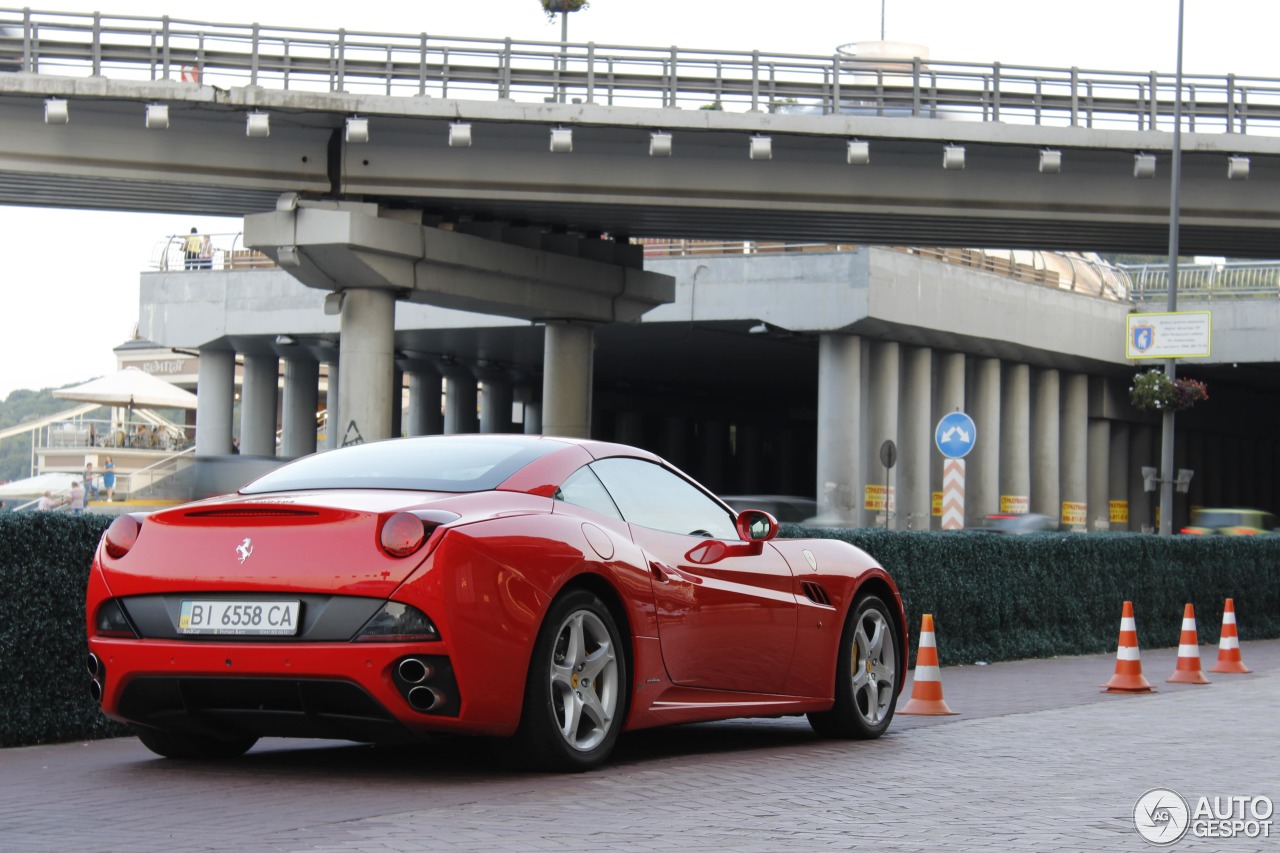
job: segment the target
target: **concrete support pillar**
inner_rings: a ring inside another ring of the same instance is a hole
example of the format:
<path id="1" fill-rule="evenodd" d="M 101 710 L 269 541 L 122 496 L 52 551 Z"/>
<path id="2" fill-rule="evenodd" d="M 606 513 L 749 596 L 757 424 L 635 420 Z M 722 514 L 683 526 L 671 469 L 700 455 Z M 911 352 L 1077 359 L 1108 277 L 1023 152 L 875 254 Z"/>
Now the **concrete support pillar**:
<path id="1" fill-rule="evenodd" d="M 195 440 L 197 456 L 216 456 L 230 454 L 232 450 L 234 392 L 235 380 L 235 355 L 232 351 L 205 349 L 199 350 L 198 393 Z"/>
<path id="2" fill-rule="evenodd" d="M 1090 530 L 1104 531 L 1110 529 L 1109 508 L 1109 492 L 1110 484 L 1108 475 L 1111 447 L 1111 421 L 1101 418 L 1089 418 L 1087 428 L 1087 497 L 1089 526 Z"/>
<path id="3" fill-rule="evenodd" d="M 1060 435 L 1061 503 L 1077 514 L 1072 518 L 1062 518 L 1063 523 L 1086 530 L 1089 517 L 1088 502 L 1088 375 L 1076 373 L 1070 373 L 1062 378 L 1062 405 Z M 1079 516 L 1079 505 L 1084 505 L 1084 516 Z"/>
<path id="4" fill-rule="evenodd" d="M 1025 513 L 1030 511 L 1031 463 L 1030 427 L 1031 417 L 1031 370 L 1029 364 L 1006 364 L 1002 378 L 1000 430 L 1000 511 Z"/>
<path id="5" fill-rule="evenodd" d="M 930 436 L 932 444 L 933 429 L 944 415 L 965 410 L 966 370 L 966 357 L 963 353 L 949 352 L 939 354 L 936 360 L 932 415 Z M 932 492 L 941 493 L 943 488 L 942 476 L 945 459 L 935 448 L 931 449 L 930 482 Z M 931 527 L 940 526 L 940 519 L 931 519 Z"/>
<path id="6" fill-rule="evenodd" d="M 896 492 L 897 468 L 886 470 L 879 458 L 880 448 L 886 440 L 892 440 L 896 446 L 898 442 L 898 420 L 900 373 L 900 345 L 895 341 L 876 341 L 871 343 L 869 353 L 868 418 L 868 433 L 866 437 L 864 462 L 866 474 L 863 492 L 864 502 L 870 486 L 888 487 L 891 493 Z M 865 522 L 868 526 L 896 527 L 888 510 L 889 502 L 886 493 L 884 509 L 866 511 Z"/>
<path id="7" fill-rule="evenodd" d="M 477 381 L 469 371 L 457 369 L 449 372 L 445 379 L 445 399 L 444 430 L 445 434 L 470 434 L 478 431 L 477 405 L 478 401 Z"/>
<path id="8" fill-rule="evenodd" d="M 334 449 L 340 446 L 342 437 L 341 433 L 340 390 L 340 371 L 339 362 L 335 360 L 327 363 L 326 419 L 327 423 L 325 445 L 326 449 Z"/>
<path id="9" fill-rule="evenodd" d="M 244 359 L 241 404 L 240 453 L 251 456 L 276 456 L 276 437 L 279 361 L 275 354 L 262 355 L 246 355 Z"/>
<path id="10" fill-rule="evenodd" d="M 820 517 L 835 522 L 856 523 L 860 521 L 862 470 L 860 458 L 861 440 L 860 428 L 861 412 L 860 398 L 861 342 L 859 337 L 825 333 L 819 340 L 816 495 Z"/>
<path id="11" fill-rule="evenodd" d="M 1126 422 L 1112 421 L 1110 427 L 1110 443 L 1108 465 L 1108 512 L 1110 517 L 1110 503 L 1114 501 L 1121 505 L 1116 509 L 1122 509 L 1130 520 L 1112 520 L 1109 527 L 1113 531 L 1126 531 L 1136 529 L 1131 523 L 1128 488 L 1129 470 L 1130 425 Z"/>
<path id="12" fill-rule="evenodd" d="M 1142 467 L 1158 467 L 1155 453 L 1154 428 L 1146 424 L 1132 426 L 1130 432 L 1129 486 L 1130 506 L 1130 530 L 1144 532 L 1152 532 L 1156 530 L 1155 519 L 1156 492 L 1144 491 Z"/>
<path id="13" fill-rule="evenodd" d="M 313 360 L 301 358 L 287 358 L 285 362 L 282 423 L 281 456 L 292 458 L 316 452 L 317 428 L 316 417 L 318 404 L 319 363 Z"/>
<path id="14" fill-rule="evenodd" d="M 391 291 L 367 288 L 345 290 L 341 311 L 340 368 L 340 445 L 386 439 L 392 436 L 392 406 L 399 398 L 393 392 L 395 298 Z"/>
<path id="15" fill-rule="evenodd" d="M 982 358 L 977 360 L 974 369 L 974 387 L 968 412 L 976 424 L 977 435 L 974 449 L 966 458 L 966 494 L 965 513 L 967 526 L 979 526 L 986 515 L 996 513 L 999 508 L 1001 366 L 997 358 Z"/>
<path id="16" fill-rule="evenodd" d="M 524 433 L 531 435 L 539 435 L 543 433 L 542 424 L 542 406 L 541 401 L 531 400 L 525 403 L 524 416 Z"/>
<path id="17" fill-rule="evenodd" d="M 514 391 L 510 382 L 495 375 L 490 375 L 483 378 L 480 400 L 480 432 L 485 433 L 509 433 L 513 430 L 512 411 L 514 399 Z"/>
<path id="18" fill-rule="evenodd" d="M 931 508 L 930 463 L 933 457 L 932 382 L 932 350 L 922 347 L 909 347 L 902 351 L 899 426 L 899 467 L 897 509 L 898 529 L 930 530 Z"/>
<path id="19" fill-rule="evenodd" d="M 1031 457 L 1031 511 L 1049 516 L 1056 520 L 1060 518 L 1060 472 L 1059 449 L 1060 421 L 1060 377 L 1057 369 L 1039 369 L 1034 372 L 1032 387 Z"/>
<path id="20" fill-rule="evenodd" d="M 411 436 L 434 435 L 443 433 L 443 416 L 442 407 L 443 379 L 439 373 L 433 369 L 420 369 L 409 372 L 409 400 L 408 421 L 406 425 L 406 434 Z"/>
<path id="21" fill-rule="evenodd" d="M 615 433 L 614 440 L 619 443 L 640 447 L 645 447 L 644 426 L 643 415 L 637 411 L 623 411 L 617 413 L 615 420 Z"/>
<path id="22" fill-rule="evenodd" d="M 543 392 L 542 425 L 544 434 L 583 438 L 590 438 L 594 352 L 594 328 L 588 324 L 558 321 L 546 323 L 544 334 Z"/>

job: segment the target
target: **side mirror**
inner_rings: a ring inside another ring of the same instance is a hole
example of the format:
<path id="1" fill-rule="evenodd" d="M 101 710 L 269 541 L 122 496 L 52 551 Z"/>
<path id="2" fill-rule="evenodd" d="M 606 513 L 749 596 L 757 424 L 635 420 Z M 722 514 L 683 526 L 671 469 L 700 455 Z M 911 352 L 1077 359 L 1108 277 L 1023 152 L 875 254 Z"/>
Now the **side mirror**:
<path id="1" fill-rule="evenodd" d="M 771 540 L 777 536 L 779 529 L 779 525 L 775 517 L 765 511 L 748 509 L 738 513 L 736 520 L 736 528 L 740 537 L 744 540 L 750 542 L 763 542 Z"/>

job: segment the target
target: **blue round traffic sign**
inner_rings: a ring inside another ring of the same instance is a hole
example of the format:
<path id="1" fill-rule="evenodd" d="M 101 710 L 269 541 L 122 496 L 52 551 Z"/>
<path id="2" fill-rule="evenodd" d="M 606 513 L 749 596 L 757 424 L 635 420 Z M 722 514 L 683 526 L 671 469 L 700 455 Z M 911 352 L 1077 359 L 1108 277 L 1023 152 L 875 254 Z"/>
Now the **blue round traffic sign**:
<path id="1" fill-rule="evenodd" d="M 947 458 L 962 458 L 972 450 L 976 442 L 976 426 L 971 417 L 962 412 L 953 412 L 944 416 L 939 422 L 935 431 L 935 443 L 940 452 Z"/>

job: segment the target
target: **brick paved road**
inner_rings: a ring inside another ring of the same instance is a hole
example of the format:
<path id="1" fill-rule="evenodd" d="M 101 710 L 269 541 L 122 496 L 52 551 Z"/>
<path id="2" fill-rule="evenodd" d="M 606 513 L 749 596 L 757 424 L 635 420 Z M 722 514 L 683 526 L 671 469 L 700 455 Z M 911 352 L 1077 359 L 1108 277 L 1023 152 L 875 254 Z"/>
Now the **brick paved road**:
<path id="1" fill-rule="evenodd" d="M 1243 651 L 1252 676 L 1215 676 L 1211 686 L 1169 685 L 1175 650 L 1142 651 L 1144 671 L 1160 693 L 1140 696 L 1102 695 L 1097 687 L 1111 675 L 1114 657 L 1104 655 L 943 669 L 945 697 L 960 717 L 896 717 L 888 737 L 869 743 L 819 742 L 800 719 L 728 722 L 641 733 L 623 739 L 611 765 L 595 774 L 568 776 L 507 773 L 470 741 L 453 740 L 407 749 L 271 740 L 235 762 L 202 764 L 158 760 L 132 739 L 0 750 L 0 851 L 191 851 L 646 850 L 805 851 L 862 848 L 880 850 L 1153 850 L 1132 829 L 1131 814 L 1136 797 L 1152 787 L 1170 787 L 1188 797 L 1265 794 L 1280 801 L 1280 641 L 1246 642 Z M 1276 842 L 1187 839 L 1170 849 L 1245 852 Z M 1217 655 L 1209 646 L 1201 647 L 1206 669 Z"/>

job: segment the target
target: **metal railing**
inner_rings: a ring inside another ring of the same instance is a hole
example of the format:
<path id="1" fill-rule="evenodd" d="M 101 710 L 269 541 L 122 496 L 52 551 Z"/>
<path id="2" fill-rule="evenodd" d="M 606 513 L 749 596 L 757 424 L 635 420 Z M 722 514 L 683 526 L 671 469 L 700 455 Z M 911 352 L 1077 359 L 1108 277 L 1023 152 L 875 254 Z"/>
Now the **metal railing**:
<path id="1" fill-rule="evenodd" d="M 154 488 L 156 484 L 162 482 L 187 470 L 194 463 L 195 447 L 191 446 L 126 475 L 128 479 L 128 488 L 123 490 L 132 497 L 139 496 L 146 491 Z"/>
<path id="2" fill-rule="evenodd" d="M 1268 297 L 1280 297 L 1280 261 L 1267 261 L 1179 264 L 1177 291 L 1180 296 L 1189 298 Z M 1164 297 L 1168 294 L 1169 270 L 1166 264 L 1147 265 L 1121 265 L 1117 268 L 1128 278 L 1131 297 L 1134 302 Z"/>
<path id="3" fill-rule="evenodd" d="M 243 232 L 203 234 L 177 234 L 166 237 L 153 247 L 149 263 L 151 269 L 163 271 L 176 270 L 224 270 L 266 268 L 275 267 L 274 262 L 267 255 L 243 245 Z"/>
<path id="4" fill-rule="evenodd" d="M 41 427 L 36 438 L 37 447 L 44 450 L 67 450 L 81 448 L 96 448 L 101 449 L 124 448 L 139 450 L 179 451 L 193 446 L 196 427 L 176 424 L 155 415 L 143 416 L 144 410 L 136 410 L 137 419 L 113 422 L 109 419 L 76 418 L 55 422 Z"/>
<path id="5" fill-rule="evenodd" d="M 132 80 L 170 80 L 191 85 L 250 86 L 315 92 L 541 102 L 561 100 L 616 105 L 920 117 L 1137 130 L 1172 129 L 1175 85 L 1173 73 L 1123 71 L 897 59 L 860 59 L 848 54 L 814 55 L 478 38 L 213 23 L 170 17 L 108 16 L 0 8 L 0 56 L 12 70 L 42 74 Z M 1280 130 L 1280 79 L 1221 75 L 1185 74 L 1181 109 L 1187 131 L 1276 135 Z"/>

